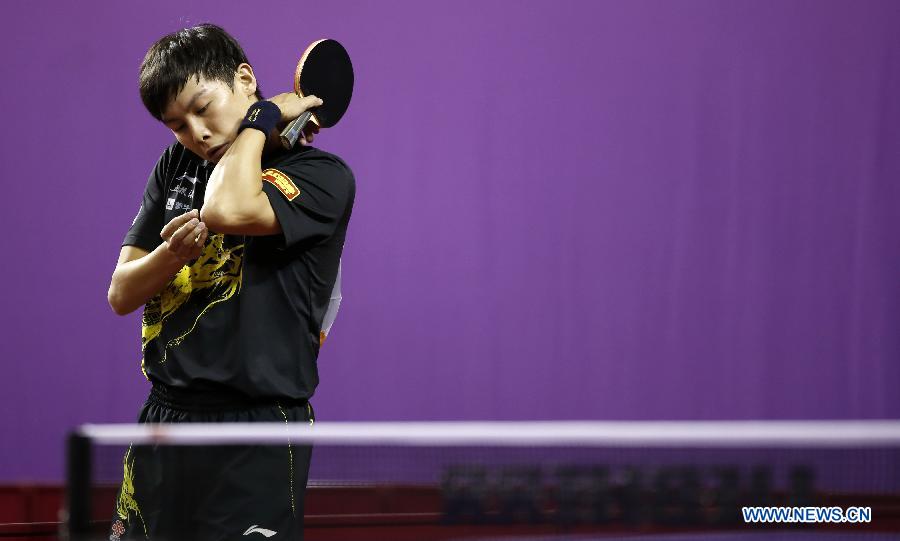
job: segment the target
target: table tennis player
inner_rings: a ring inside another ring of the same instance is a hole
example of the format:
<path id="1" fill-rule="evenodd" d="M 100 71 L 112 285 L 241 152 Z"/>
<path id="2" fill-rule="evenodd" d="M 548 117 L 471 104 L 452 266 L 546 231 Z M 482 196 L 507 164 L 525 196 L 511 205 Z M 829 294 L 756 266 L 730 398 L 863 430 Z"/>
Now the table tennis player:
<path id="1" fill-rule="evenodd" d="M 355 176 L 339 157 L 309 146 L 317 127 L 310 122 L 300 144 L 289 150 L 279 145 L 278 132 L 291 120 L 323 102 L 315 96 L 300 97 L 292 91 L 264 101 L 254 72 L 237 40 L 215 25 L 203 24 L 164 36 L 149 49 L 140 67 L 140 96 L 149 113 L 173 133 L 175 141 L 165 149 L 149 176 L 138 213 L 124 238 L 107 297 L 115 313 L 123 315 L 142 307 L 142 371 L 153 387 L 139 414 L 140 423 L 241 422 L 313 423 L 315 415 L 310 401 L 318 383 L 317 360 L 355 195 Z M 125 455 L 123 481 L 109 539 L 298 539 L 302 537 L 303 503 L 311 454 L 309 446 L 274 445 L 255 447 L 132 447 Z"/>

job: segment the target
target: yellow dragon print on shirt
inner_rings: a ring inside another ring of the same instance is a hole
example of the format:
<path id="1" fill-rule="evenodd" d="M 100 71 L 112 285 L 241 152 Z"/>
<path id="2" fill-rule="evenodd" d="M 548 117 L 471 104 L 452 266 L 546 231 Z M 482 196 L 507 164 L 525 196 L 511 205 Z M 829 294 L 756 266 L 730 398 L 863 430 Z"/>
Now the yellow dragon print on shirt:
<path id="1" fill-rule="evenodd" d="M 117 499 L 116 508 L 116 513 L 119 519 L 113 526 L 115 537 L 121 536 L 124 532 L 124 526 L 123 522 L 129 522 L 131 512 L 139 519 L 144 532 L 145 537 L 149 539 L 149 535 L 147 527 L 138 504 L 135 498 L 134 479 L 134 456 L 130 445 L 125 454 L 123 461 L 123 468 L 124 472 L 122 485 Z"/>
<path id="2" fill-rule="evenodd" d="M 224 247 L 225 235 L 217 234 L 209 238 L 200 257 L 191 265 L 182 267 L 162 292 L 147 302 L 142 319 L 142 351 L 146 351 L 146 346 L 160 335 L 164 321 L 187 302 L 192 294 L 203 291 L 209 301 L 196 317 L 190 328 L 185 329 L 176 337 L 166 342 L 160 362 L 165 362 L 168 350 L 180 344 L 196 327 L 198 321 L 214 305 L 229 299 L 239 292 L 241 285 L 244 244 L 228 248 Z M 141 365 L 146 378 L 145 354 Z"/>

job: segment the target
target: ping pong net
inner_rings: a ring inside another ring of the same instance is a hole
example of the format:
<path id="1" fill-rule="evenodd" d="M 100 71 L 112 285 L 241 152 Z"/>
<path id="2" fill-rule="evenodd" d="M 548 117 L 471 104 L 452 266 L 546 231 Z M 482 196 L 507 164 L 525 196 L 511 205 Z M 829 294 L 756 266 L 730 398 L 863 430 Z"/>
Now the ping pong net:
<path id="1" fill-rule="evenodd" d="M 495 539 L 600 539 L 707 540 L 778 539 L 800 541 L 819 539 L 900 539 L 900 421 L 542 422 L 437 422 L 274 424 L 84 425 L 73 431 L 68 441 L 67 534 L 73 540 L 108 539 L 129 451 L 139 448 L 170 452 L 173 457 L 189 450 L 312 446 L 313 451 L 303 511 L 305 540 Z M 180 491 L 185 486 L 201 486 L 209 480 L 192 478 L 192 469 L 181 469 L 177 481 L 158 490 Z"/>

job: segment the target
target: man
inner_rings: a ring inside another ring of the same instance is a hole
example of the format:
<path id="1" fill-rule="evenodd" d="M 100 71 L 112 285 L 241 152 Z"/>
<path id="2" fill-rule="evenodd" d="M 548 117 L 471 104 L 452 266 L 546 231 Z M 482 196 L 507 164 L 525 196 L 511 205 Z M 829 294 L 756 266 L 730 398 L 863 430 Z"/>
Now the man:
<path id="1" fill-rule="evenodd" d="M 306 145 L 314 137 L 312 127 L 294 150 L 281 149 L 277 131 L 322 100 L 285 93 L 263 101 L 253 70 L 239 44 L 221 28 L 206 24 L 166 35 L 149 49 L 140 69 L 140 95 L 147 110 L 174 133 L 176 142 L 167 148 L 151 173 L 139 211 L 124 240 L 107 296 L 112 309 L 122 316 L 144 305 L 142 324 L 143 371 L 153 388 L 141 411 L 139 422 L 314 422 L 311 398 L 318 383 L 317 358 L 330 298 L 337 279 L 342 249 L 355 195 L 355 180 L 349 168 L 338 157 Z M 124 474 L 110 539 L 172 539 L 301 538 L 303 505 L 311 448 L 287 444 L 278 446 L 198 448 L 132 447 L 125 456 Z"/>

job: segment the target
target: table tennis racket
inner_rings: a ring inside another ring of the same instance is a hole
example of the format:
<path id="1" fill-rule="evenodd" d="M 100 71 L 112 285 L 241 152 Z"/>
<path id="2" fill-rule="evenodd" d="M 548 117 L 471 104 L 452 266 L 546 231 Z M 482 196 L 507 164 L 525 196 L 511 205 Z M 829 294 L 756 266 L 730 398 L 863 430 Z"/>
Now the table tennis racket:
<path id="1" fill-rule="evenodd" d="M 354 80 L 353 68 L 348 53 L 340 43 L 332 39 L 322 39 L 312 43 L 304 52 L 296 68 L 294 79 L 294 90 L 301 98 L 312 94 L 323 100 L 323 105 L 305 112 L 287 126 L 281 134 L 281 142 L 285 148 L 293 148 L 307 123 L 311 120 L 320 127 L 329 128 L 335 125 L 341 118 L 348 108 L 352 93 Z"/>

